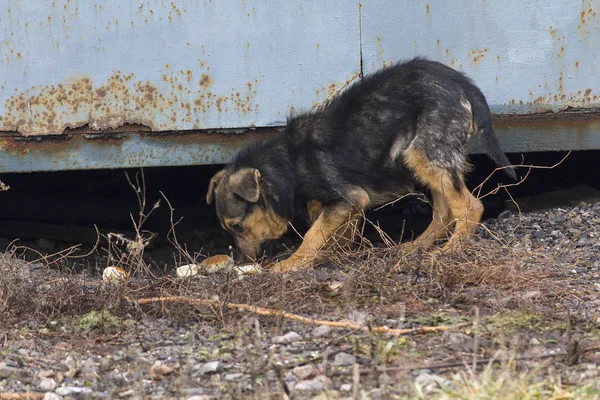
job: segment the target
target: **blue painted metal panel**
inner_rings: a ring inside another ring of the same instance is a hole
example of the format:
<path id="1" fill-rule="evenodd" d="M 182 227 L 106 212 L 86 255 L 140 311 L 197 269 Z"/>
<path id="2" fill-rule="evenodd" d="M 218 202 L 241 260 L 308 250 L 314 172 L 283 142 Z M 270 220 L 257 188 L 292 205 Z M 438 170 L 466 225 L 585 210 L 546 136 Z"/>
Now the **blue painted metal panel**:
<path id="1" fill-rule="evenodd" d="M 362 51 L 366 73 L 371 72 L 393 62 L 418 55 L 424 55 L 464 71 L 481 87 L 487 97 L 493 112 L 523 114 L 562 110 L 568 107 L 587 108 L 600 106 L 600 4 L 591 0 L 574 1 L 556 0 L 445 0 L 392 2 L 384 0 L 369 0 L 361 2 Z"/>
<path id="2" fill-rule="evenodd" d="M 273 134 L 277 130 L 267 129 L 260 132 L 248 131 L 241 136 L 238 131 L 214 133 L 197 132 L 193 133 L 135 133 L 131 132 L 106 135 L 101 133 L 66 135 L 42 138 L 36 137 L 0 137 L 0 173 L 17 172 L 74 170 L 170 166 L 178 166 L 227 163 L 242 145 L 246 139 Z"/>
<path id="3" fill-rule="evenodd" d="M 95 129 L 113 128 L 129 123 L 145 125 L 156 131 L 205 129 L 281 125 L 292 108 L 310 108 L 350 80 L 357 78 L 360 70 L 359 1 L 290 1 L 246 0 L 233 2 L 185 0 L 168 1 L 150 0 L 127 1 L 113 0 L 4 0 L 0 5 L 0 131 L 17 131 L 23 135 L 61 134 L 65 128 L 87 125 Z"/>
<path id="4" fill-rule="evenodd" d="M 574 107 L 592 110 L 600 105 L 600 6 L 591 0 L 578 2 L 559 0 L 440 0 L 425 2 L 371 0 L 291 1 L 245 0 L 238 2 L 136 0 L 129 2 L 114 0 L 6 0 L 0 3 L 0 132 L 0 172 L 226 163 L 247 135 L 201 134 L 201 130 L 283 126 L 290 111 L 314 108 L 360 76 L 402 59 L 422 54 L 467 72 L 483 90 L 496 114 L 534 114 Z M 511 120 L 495 127 L 505 151 L 600 149 L 600 128 L 594 115 L 583 120 L 544 123 Z M 471 151 L 480 152 L 482 147 L 474 140 Z M 163 136 L 149 135 L 148 131 L 171 132 Z M 39 137 L 60 134 L 51 140 Z"/>

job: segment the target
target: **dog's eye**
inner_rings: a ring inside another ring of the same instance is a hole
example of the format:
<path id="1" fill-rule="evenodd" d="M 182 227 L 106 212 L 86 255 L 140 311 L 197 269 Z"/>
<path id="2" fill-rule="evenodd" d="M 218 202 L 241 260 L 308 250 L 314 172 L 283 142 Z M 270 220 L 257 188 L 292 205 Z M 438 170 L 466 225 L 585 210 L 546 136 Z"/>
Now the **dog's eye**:
<path id="1" fill-rule="evenodd" d="M 239 233 L 243 232 L 243 228 L 241 224 L 237 223 L 235 223 L 230 226 L 232 230 Z"/>

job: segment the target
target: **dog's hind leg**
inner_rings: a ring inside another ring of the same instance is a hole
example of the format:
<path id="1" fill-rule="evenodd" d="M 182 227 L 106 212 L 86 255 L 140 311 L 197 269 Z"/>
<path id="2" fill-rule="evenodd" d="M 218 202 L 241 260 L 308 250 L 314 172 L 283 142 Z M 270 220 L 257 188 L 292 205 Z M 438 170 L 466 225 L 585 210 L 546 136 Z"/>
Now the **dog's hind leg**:
<path id="1" fill-rule="evenodd" d="M 424 244 L 432 244 L 436 238 L 442 238 L 446 228 L 454 220 L 454 229 L 450 238 L 444 247 L 444 250 L 459 250 L 462 243 L 470 238 L 475 231 L 483 213 L 483 204 L 468 191 L 461 176 L 454 176 L 447 170 L 431 163 L 424 153 L 418 150 L 407 149 L 404 154 L 406 163 L 421 182 L 429 187 L 434 195 L 434 218 L 436 203 L 442 203 L 446 208 L 441 218 L 435 218 L 430 226 L 424 233 L 429 235 L 423 238 Z"/>
<path id="2" fill-rule="evenodd" d="M 450 229 L 452 228 L 453 222 L 452 214 L 450 208 L 446 202 L 442 193 L 435 190 L 431 189 L 432 195 L 432 203 L 433 213 L 432 220 L 425 231 L 414 240 L 402 244 L 402 248 L 405 253 L 409 253 L 419 248 L 425 249 L 430 247 L 435 244 L 436 241 L 447 237 Z"/>
<path id="3" fill-rule="evenodd" d="M 354 234 L 356 222 L 360 219 L 362 211 L 368 206 L 369 200 L 368 194 L 363 189 L 357 189 L 352 191 L 350 197 L 332 206 L 323 207 L 304 237 L 302 242 L 298 249 L 287 259 L 275 264 L 272 270 L 280 272 L 287 272 L 310 267 L 319 258 L 319 254 L 330 240 L 341 240 L 342 242 L 348 240 L 348 236 Z"/>

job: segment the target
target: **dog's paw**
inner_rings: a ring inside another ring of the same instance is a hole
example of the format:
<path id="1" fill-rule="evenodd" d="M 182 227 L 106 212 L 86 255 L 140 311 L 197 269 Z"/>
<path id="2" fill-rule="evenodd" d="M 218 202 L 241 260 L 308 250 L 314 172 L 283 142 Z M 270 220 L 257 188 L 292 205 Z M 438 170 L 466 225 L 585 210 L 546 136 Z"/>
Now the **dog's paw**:
<path id="1" fill-rule="evenodd" d="M 274 272 L 283 273 L 288 273 L 296 271 L 307 268 L 307 264 L 302 262 L 303 261 L 292 257 L 281 261 L 274 262 L 274 263 L 270 265 L 269 269 Z"/>

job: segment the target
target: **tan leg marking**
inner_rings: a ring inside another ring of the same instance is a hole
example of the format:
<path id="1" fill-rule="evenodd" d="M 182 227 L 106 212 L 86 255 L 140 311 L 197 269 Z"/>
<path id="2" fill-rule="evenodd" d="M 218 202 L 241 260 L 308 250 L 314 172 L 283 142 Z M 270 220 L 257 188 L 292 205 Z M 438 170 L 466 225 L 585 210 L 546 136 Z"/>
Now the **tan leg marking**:
<path id="1" fill-rule="evenodd" d="M 280 272 L 287 272 L 310 267 L 313 263 L 319 259 L 319 253 L 331 240 L 342 241 L 354 235 L 356 223 L 360 218 L 361 211 L 367 207 L 368 203 L 368 195 L 363 190 L 357 190 L 354 194 L 356 200 L 354 205 L 344 201 L 333 206 L 329 207 L 324 207 L 306 234 L 299 248 L 287 259 L 274 265 L 273 270 Z"/>
<path id="2" fill-rule="evenodd" d="M 307 205 L 308 211 L 308 216 L 311 223 L 314 223 L 320 214 L 323 212 L 324 208 L 321 202 L 320 202 L 316 200 L 310 200 Z"/>
<path id="3" fill-rule="evenodd" d="M 450 222 L 454 221 L 454 230 L 450 238 L 444 247 L 444 250 L 459 250 L 462 243 L 470 238 L 475 231 L 480 221 L 483 210 L 483 204 L 471 194 L 466 187 L 461 176 L 458 190 L 454 186 L 453 179 L 448 171 L 433 165 L 421 151 L 407 149 L 404 154 L 406 163 L 413 171 L 418 179 L 430 188 L 434 196 L 434 208 L 440 203 L 444 204 L 436 217 L 434 209 L 434 220 L 425 232 L 429 237 L 423 238 L 425 244 L 429 243 L 442 235 Z M 440 223 L 436 221 L 447 222 L 449 223 Z"/>
<path id="4" fill-rule="evenodd" d="M 442 239 L 446 237 L 452 228 L 453 224 L 453 218 L 449 206 L 446 204 L 442 193 L 432 190 L 433 210 L 432 220 L 425 231 L 416 239 L 410 242 L 403 243 L 402 248 L 405 253 L 409 253 L 419 248 L 428 248 L 434 245 L 436 240 Z"/>

